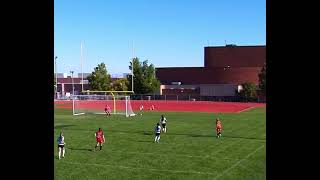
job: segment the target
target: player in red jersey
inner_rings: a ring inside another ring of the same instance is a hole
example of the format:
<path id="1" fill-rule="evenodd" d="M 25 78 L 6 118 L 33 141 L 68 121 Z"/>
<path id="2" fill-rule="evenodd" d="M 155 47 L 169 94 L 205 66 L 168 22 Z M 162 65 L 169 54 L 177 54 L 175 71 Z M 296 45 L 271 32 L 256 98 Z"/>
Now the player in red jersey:
<path id="1" fill-rule="evenodd" d="M 104 133 L 103 132 L 101 128 L 99 128 L 99 129 L 95 134 L 97 144 L 96 145 L 94 150 L 96 150 L 97 147 L 100 146 L 100 150 L 102 150 L 102 146 L 105 141 Z"/>
<path id="2" fill-rule="evenodd" d="M 107 116 L 111 116 L 111 109 L 109 105 L 106 105 L 105 108 L 105 112 Z"/>
<path id="3" fill-rule="evenodd" d="M 216 121 L 216 131 L 218 139 L 220 136 L 221 138 L 222 124 L 219 118 L 217 118 Z"/>

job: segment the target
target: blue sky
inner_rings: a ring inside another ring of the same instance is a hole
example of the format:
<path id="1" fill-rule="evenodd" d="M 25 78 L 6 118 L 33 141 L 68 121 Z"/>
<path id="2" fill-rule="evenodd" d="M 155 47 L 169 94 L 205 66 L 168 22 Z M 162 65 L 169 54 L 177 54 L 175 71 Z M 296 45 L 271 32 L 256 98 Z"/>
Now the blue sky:
<path id="1" fill-rule="evenodd" d="M 132 44 L 134 44 L 135 54 L 142 61 L 147 59 L 157 67 L 200 67 L 204 65 L 204 46 L 224 46 L 226 40 L 227 44 L 248 45 L 266 45 L 266 0 L 156 0 L 54 0 L 54 52 L 57 58 L 57 72 L 69 72 L 72 68 L 76 73 L 80 71 L 80 42 L 83 41 L 84 72 L 91 72 L 98 63 L 104 62 L 107 66 L 108 71 L 112 74 L 120 74 L 129 72 L 128 67 L 132 52 Z"/>

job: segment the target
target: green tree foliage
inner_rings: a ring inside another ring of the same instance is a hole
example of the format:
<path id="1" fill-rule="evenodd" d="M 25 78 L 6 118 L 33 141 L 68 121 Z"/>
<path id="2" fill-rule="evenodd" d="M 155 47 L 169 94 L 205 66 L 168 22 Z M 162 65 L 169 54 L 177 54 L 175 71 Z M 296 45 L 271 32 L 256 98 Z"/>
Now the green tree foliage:
<path id="1" fill-rule="evenodd" d="M 56 91 L 57 86 L 56 88 L 56 74 L 54 74 L 54 88 Z"/>
<path id="2" fill-rule="evenodd" d="M 99 63 L 97 67 L 95 67 L 93 72 L 89 75 L 87 79 L 88 79 L 90 90 L 95 91 L 106 91 L 111 90 L 111 84 L 110 86 L 111 81 L 111 77 L 110 74 L 108 74 L 106 67 L 107 66 L 103 63 Z"/>
<path id="3" fill-rule="evenodd" d="M 259 74 L 259 87 L 263 94 L 267 93 L 266 92 L 266 64 L 264 64 L 264 66 L 262 68 L 260 73 Z"/>
<path id="4" fill-rule="evenodd" d="M 128 87 L 129 83 L 127 78 L 122 78 L 124 79 L 119 79 L 112 83 L 112 85 L 111 90 L 114 91 L 128 91 Z"/>
<path id="5" fill-rule="evenodd" d="M 146 60 L 142 62 L 139 61 L 139 58 L 134 58 L 133 61 L 133 65 L 131 61 L 130 64 L 129 69 L 132 70 L 132 65 L 133 67 L 133 71 L 134 77 L 133 79 L 134 83 L 134 92 L 137 94 L 141 94 L 154 93 L 158 91 L 160 87 L 160 81 L 156 79 L 155 72 L 155 68 L 153 64 L 148 65 L 148 60 Z M 129 88 L 131 91 L 131 75 L 128 75 L 129 84 Z"/>
<path id="6" fill-rule="evenodd" d="M 256 100 L 257 96 L 257 87 L 254 83 L 248 82 L 242 84 L 242 90 L 240 92 L 240 96 L 250 101 L 252 101 Z"/>

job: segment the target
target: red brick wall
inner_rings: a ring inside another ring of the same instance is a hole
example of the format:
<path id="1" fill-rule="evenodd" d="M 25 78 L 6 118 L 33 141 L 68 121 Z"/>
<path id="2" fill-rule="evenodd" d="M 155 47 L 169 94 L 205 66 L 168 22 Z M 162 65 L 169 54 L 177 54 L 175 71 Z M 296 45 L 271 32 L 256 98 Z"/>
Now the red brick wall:
<path id="1" fill-rule="evenodd" d="M 258 84 L 258 75 L 262 67 L 266 61 L 265 46 L 243 46 L 227 47 L 205 47 L 205 67 L 186 67 L 164 68 L 156 68 L 156 77 L 160 80 L 161 84 L 171 84 L 171 82 L 180 82 L 183 84 L 239 84 L 246 82 L 252 82 Z M 230 66 L 230 69 L 225 67 Z"/>
<path id="2" fill-rule="evenodd" d="M 204 63 L 206 68 L 213 67 L 225 67 L 229 65 L 232 67 L 262 67 L 266 61 L 266 50 L 265 46 L 243 46 L 227 47 L 223 46 L 225 47 L 205 47 L 204 52 Z"/>
<path id="3" fill-rule="evenodd" d="M 221 68 L 209 68 L 211 69 L 205 68 L 157 68 L 156 75 L 159 80 L 160 80 L 161 84 L 169 84 L 172 82 L 180 82 L 183 84 L 240 84 L 248 81 L 258 84 L 258 75 L 261 70 L 261 67 L 244 67 L 232 68 L 232 67 L 227 69 Z"/>
<path id="4" fill-rule="evenodd" d="M 190 67 L 192 68 L 187 67 L 185 68 L 157 68 L 156 71 L 156 77 L 160 80 L 161 84 L 171 84 L 171 82 L 181 82 L 184 84 L 198 84 L 202 81 L 203 77 L 203 72 L 202 74 L 203 68 L 201 67 Z"/>

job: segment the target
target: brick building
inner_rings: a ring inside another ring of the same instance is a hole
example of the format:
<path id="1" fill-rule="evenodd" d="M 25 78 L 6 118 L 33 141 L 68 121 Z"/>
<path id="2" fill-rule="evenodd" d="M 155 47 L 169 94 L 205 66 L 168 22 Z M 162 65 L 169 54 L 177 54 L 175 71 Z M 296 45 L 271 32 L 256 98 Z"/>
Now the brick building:
<path id="1" fill-rule="evenodd" d="M 160 68 L 156 68 L 156 77 L 161 81 L 160 94 L 165 95 L 177 95 L 190 94 L 202 96 L 235 96 L 237 90 L 241 89 L 241 84 L 245 82 L 252 82 L 258 85 L 259 81 L 258 74 L 260 73 L 261 69 L 266 61 L 266 46 L 244 46 L 226 45 L 228 46 L 210 47 L 204 47 L 204 67 L 180 67 Z"/>

